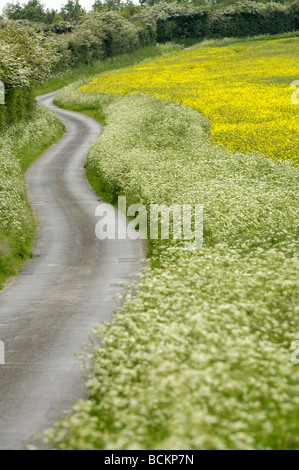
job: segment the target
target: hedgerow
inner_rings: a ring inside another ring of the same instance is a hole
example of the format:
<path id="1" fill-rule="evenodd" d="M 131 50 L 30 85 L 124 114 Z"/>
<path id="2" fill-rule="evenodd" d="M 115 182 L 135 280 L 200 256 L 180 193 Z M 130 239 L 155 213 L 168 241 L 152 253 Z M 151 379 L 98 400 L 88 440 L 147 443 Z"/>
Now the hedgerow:
<path id="1" fill-rule="evenodd" d="M 151 7 L 147 8 L 146 12 L 150 14 L 155 20 L 157 27 L 157 39 L 161 42 L 176 39 L 216 37 L 248 37 L 257 35 L 272 34 L 276 34 L 298 30 L 299 28 L 299 22 L 298 3 L 296 2 L 287 5 L 271 2 L 264 3 L 245 0 L 232 5 L 226 6 L 218 5 L 214 8 L 201 8 L 190 5 L 173 3 L 160 2 Z"/>
<path id="2" fill-rule="evenodd" d="M 0 164 L 0 287 L 7 276 L 14 274 L 19 270 L 23 261 L 29 257 L 35 231 L 35 223 L 33 215 L 27 200 L 26 188 L 24 180 L 24 173 L 29 163 L 58 138 L 63 134 L 63 127 L 59 120 L 47 109 L 39 107 L 33 111 L 31 120 L 21 122 L 10 127 L 0 135 L 0 151 L 1 155 Z"/>
<path id="3" fill-rule="evenodd" d="M 265 3 L 248 1 L 243 1 L 234 5 L 212 11 L 209 20 L 209 37 L 246 37 L 258 35 L 283 33 L 299 29 L 299 12 L 297 3 L 285 5 L 279 3 L 269 2 Z"/>

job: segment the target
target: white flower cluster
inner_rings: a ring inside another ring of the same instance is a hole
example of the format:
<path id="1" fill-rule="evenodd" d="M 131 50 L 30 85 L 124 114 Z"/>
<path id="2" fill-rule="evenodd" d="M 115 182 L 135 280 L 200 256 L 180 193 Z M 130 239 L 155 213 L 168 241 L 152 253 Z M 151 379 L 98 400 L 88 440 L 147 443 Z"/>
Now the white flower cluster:
<path id="1" fill-rule="evenodd" d="M 51 39 L 47 39 L 41 34 L 36 33 L 30 26 L 25 27 L 13 22 L 8 22 L 4 27 L 0 28 L 0 78 L 8 88 L 25 88 L 31 86 L 32 84 L 41 82 L 50 75 L 51 71 L 59 59 L 57 52 L 57 47 Z"/>
<path id="2" fill-rule="evenodd" d="M 0 42 L 0 62 L 1 66 L 0 79 L 6 83 L 6 85 L 24 87 L 28 87 L 30 83 L 31 71 L 29 67 L 24 62 L 23 58 L 17 56 L 16 51 L 16 47 L 10 44 L 7 44 L 1 41 Z"/>
<path id="3" fill-rule="evenodd" d="M 299 332 L 299 257 L 298 226 L 299 206 L 298 193 L 299 171 L 286 163 L 274 163 L 259 155 L 247 155 L 231 152 L 220 146 L 213 146 L 206 135 L 207 122 L 198 112 L 182 106 L 141 96 L 82 95 L 72 86 L 59 93 L 57 101 L 65 106 L 77 103 L 93 109 L 98 106 L 107 117 L 107 124 L 100 138 L 89 152 L 88 170 L 98 177 L 106 196 L 113 200 L 116 194 L 124 194 L 130 200 L 144 204 L 157 203 L 204 203 L 204 247 L 197 252 L 188 252 L 176 243 L 158 244 L 153 248 L 152 263 L 144 269 L 139 287 L 127 293 L 124 306 L 117 314 L 114 323 L 98 327 L 95 331 L 101 345 L 95 344 L 90 353 L 89 384 L 90 397 L 75 404 L 72 411 L 45 436 L 57 449 L 297 449 L 299 445 L 298 429 L 299 369 L 291 364 L 289 346 Z"/>
<path id="4" fill-rule="evenodd" d="M 24 149 L 30 149 L 33 155 L 41 142 L 47 142 L 50 144 L 56 136 L 61 124 L 55 116 L 46 108 L 38 107 L 34 112 L 32 118 L 28 121 L 24 121 L 9 128 L 0 134 L 0 284 L 7 275 L 14 273 L 17 268 L 18 263 L 26 258 L 30 253 L 30 246 L 34 236 L 35 224 L 33 216 L 26 197 L 26 189 L 23 174 L 24 163 L 22 160 Z"/>

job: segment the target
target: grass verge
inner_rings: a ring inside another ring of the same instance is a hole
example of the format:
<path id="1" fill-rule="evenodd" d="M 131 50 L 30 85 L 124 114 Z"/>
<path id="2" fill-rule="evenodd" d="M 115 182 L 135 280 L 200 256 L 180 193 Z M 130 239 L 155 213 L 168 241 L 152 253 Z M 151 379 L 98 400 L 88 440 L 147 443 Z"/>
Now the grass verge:
<path id="1" fill-rule="evenodd" d="M 24 261 L 30 257 L 36 228 L 34 217 L 28 201 L 24 179 L 24 173 L 37 157 L 43 153 L 49 146 L 58 141 L 64 132 L 63 124 L 45 107 L 37 106 L 30 120 L 21 122 L 9 128 L 0 135 L 0 148 L 1 152 L 0 171 L 0 288 L 2 288 L 6 279 L 20 271 Z"/>

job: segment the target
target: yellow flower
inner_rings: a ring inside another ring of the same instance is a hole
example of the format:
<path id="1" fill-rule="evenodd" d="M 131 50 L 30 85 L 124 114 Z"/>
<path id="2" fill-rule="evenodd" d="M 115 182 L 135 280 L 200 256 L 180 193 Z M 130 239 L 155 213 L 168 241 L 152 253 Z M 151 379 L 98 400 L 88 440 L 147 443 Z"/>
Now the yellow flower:
<path id="1" fill-rule="evenodd" d="M 247 152 L 254 150 L 273 158 L 293 160 L 295 164 L 299 164 L 299 107 L 292 104 L 290 83 L 299 78 L 298 65 L 298 55 L 299 37 L 241 45 L 232 45 L 224 47 L 212 47 L 202 46 L 195 49 L 181 51 L 132 67 L 109 73 L 95 79 L 89 84 L 79 90 L 86 93 L 100 93 L 123 94 L 143 93 L 162 99 L 175 101 L 192 107 L 204 113 L 211 123 L 211 135 L 216 142 L 224 144 L 227 148 Z"/>

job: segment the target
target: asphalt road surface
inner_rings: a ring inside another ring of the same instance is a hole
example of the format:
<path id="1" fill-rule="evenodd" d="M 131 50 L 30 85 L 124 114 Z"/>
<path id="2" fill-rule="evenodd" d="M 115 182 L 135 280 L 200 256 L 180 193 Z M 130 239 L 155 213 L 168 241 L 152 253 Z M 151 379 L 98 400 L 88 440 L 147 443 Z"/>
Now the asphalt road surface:
<path id="1" fill-rule="evenodd" d="M 113 297 L 122 290 L 119 286 L 120 281 L 128 281 L 131 275 L 141 269 L 141 260 L 144 256 L 144 247 L 141 241 L 121 240 L 98 240 L 95 235 L 95 227 L 98 220 L 95 216 L 95 211 L 100 202 L 86 180 L 84 168 L 88 148 L 102 131 L 99 123 L 84 115 L 55 108 L 58 116 L 65 124 L 67 131 L 63 138 L 34 163 L 26 175 L 30 202 L 36 214 L 39 225 L 38 235 L 34 250 L 34 258 L 25 263 L 23 271 L 7 288 L 0 292 L 0 340 L 6 344 L 6 365 L 0 365 L 0 450 L 22 450 L 26 444 L 33 442 L 33 435 L 52 426 L 56 418 L 76 400 L 84 395 L 81 361 L 76 355 L 83 343 L 88 343 L 95 324 L 110 320 L 119 302 Z M 39 99 L 42 104 L 53 107 L 54 92 Z M 123 215 L 119 222 L 123 229 L 128 222 Z"/>

